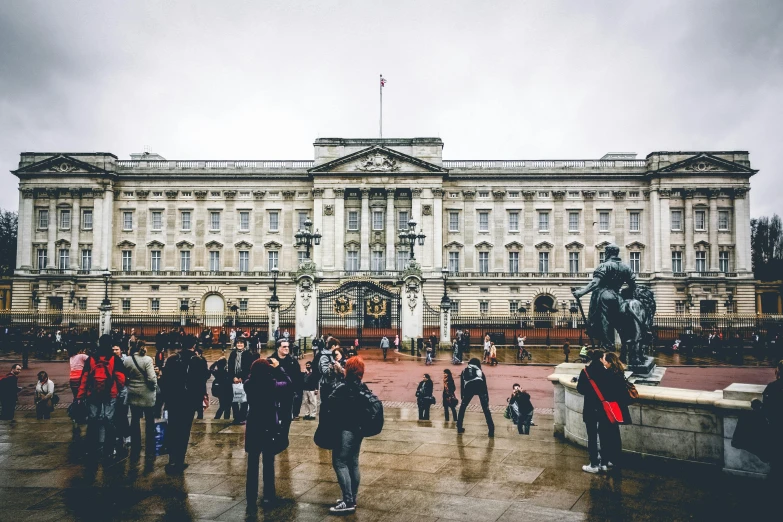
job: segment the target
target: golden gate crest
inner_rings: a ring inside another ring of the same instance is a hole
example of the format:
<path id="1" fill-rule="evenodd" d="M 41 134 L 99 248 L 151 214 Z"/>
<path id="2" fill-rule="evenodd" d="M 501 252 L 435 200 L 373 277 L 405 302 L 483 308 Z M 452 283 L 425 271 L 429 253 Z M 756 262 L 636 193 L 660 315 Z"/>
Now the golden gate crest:
<path id="1" fill-rule="evenodd" d="M 381 317 L 386 316 L 387 312 L 387 301 L 377 294 L 366 300 L 366 314 L 373 317 L 377 319 Z"/>
<path id="2" fill-rule="evenodd" d="M 340 317 L 344 317 L 350 314 L 353 308 L 353 304 L 348 297 L 344 295 L 340 295 L 334 299 L 333 311 Z"/>

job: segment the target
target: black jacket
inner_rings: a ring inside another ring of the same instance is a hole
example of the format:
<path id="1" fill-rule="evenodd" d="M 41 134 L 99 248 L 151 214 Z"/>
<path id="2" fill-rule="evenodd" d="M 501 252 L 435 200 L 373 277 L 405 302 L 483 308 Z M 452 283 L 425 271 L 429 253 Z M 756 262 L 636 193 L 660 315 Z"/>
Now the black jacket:
<path id="1" fill-rule="evenodd" d="M 603 407 L 585 373 L 585 369 L 580 372 L 577 387 L 577 391 L 584 396 L 583 417 L 584 422 L 594 422 L 606 418 Z M 591 378 L 596 384 L 603 394 L 604 392 L 604 383 L 607 372 L 603 365 L 600 361 L 592 361 L 586 368 Z"/>
<path id="2" fill-rule="evenodd" d="M 292 420 L 293 412 L 294 394 L 302 394 L 303 384 L 301 369 L 298 362 L 290 355 L 282 359 L 275 353 L 267 359 L 269 360 L 276 359 L 279 363 L 279 367 L 275 370 L 278 372 L 282 369 L 286 375 L 290 383 L 279 395 L 281 410 L 288 413 L 281 414 L 281 420 L 289 426 Z M 281 376 L 275 375 L 279 378 Z"/>
<path id="3" fill-rule="evenodd" d="M 350 431 L 356 433 L 360 433 L 360 423 L 361 413 L 364 407 L 361 402 L 359 392 L 362 390 L 367 390 L 367 386 L 363 382 L 352 379 L 348 379 L 343 382 L 338 384 L 335 389 L 331 393 L 328 400 L 329 408 L 329 424 L 337 431 Z"/>
<path id="4" fill-rule="evenodd" d="M 232 382 L 234 378 L 238 378 L 243 382 L 249 377 L 252 364 L 259 356 L 247 350 L 243 350 L 241 353 L 240 367 L 241 371 L 237 374 L 236 369 L 236 363 L 238 350 L 233 350 L 228 359 L 227 372 L 228 370 L 229 381 Z"/>
<path id="5" fill-rule="evenodd" d="M 517 405 L 517 410 L 520 417 L 528 414 L 533 412 L 534 408 L 532 404 L 531 399 L 529 394 L 525 392 L 520 391 L 513 394 L 511 398 L 510 403 Z"/>
<path id="6" fill-rule="evenodd" d="M 233 397 L 233 391 L 232 387 L 233 381 L 229 377 L 227 361 L 225 358 L 220 358 L 209 367 L 209 371 L 214 377 L 212 388 L 213 395 L 224 400 L 228 399 Z"/>
<path id="7" fill-rule="evenodd" d="M 197 409 L 203 407 L 203 399 L 206 392 L 206 383 L 210 376 L 206 361 L 196 356 L 195 352 L 188 350 L 182 350 L 181 352 L 167 359 L 160 382 L 167 408 Z"/>
<path id="8" fill-rule="evenodd" d="M 461 397 L 464 398 L 466 394 L 478 395 L 483 394 L 488 394 L 488 389 L 486 380 L 486 376 L 480 366 L 476 366 L 469 364 L 462 372 L 460 375 L 461 387 L 460 385 L 461 393 Z M 466 382 L 466 375 L 470 368 L 474 368 L 478 371 L 479 379 Z"/>
<path id="9" fill-rule="evenodd" d="M 244 387 L 249 405 L 249 412 L 247 420 L 245 438 L 245 450 L 249 453 L 259 453 L 272 450 L 276 455 L 287 448 L 289 443 L 288 435 L 291 421 L 291 408 L 285 409 L 284 401 L 290 394 L 291 380 L 284 370 L 279 367 L 274 370 L 270 367 L 263 372 L 258 372 L 244 383 Z"/>
<path id="10" fill-rule="evenodd" d="M 420 382 L 418 386 L 416 394 L 417 398 L 417 402 L 421 403 L 426 398 L 433 396 L 433 381 L 424 379 Z"/>
<path id="11" fill-rule="evenodd" d="M 763 393 L 763 412 L 774 432 L 776 437 L 783 437 L 783 378 L 774 381 L 767 385 Z"/>

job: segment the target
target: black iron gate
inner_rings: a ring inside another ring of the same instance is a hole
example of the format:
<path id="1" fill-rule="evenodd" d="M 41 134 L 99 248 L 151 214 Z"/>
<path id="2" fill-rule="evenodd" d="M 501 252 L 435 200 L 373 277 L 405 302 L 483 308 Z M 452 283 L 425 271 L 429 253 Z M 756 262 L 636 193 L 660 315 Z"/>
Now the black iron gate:
<path id="1" fill-rule="evenodd" d="M 392 344 L 395 336 L 401 334 L 401 302 L 398 290 L 388 288 L 372 281 L 350 281 L 331 291 L 318 293 L 318 334 L 329 334 L 341 340 L 342 345 L 352 344 L 358 337 L 361 347 L 378 347 L 382 337 L 386 336 Z"/>
<path id="2" fill-rule="evenodd" d="M 440 328 L 441 314 L 440 307 L 435 308 L 430 305 L 425 297 L 423 304 L 423 336 L 425 339 L 429 339 L 433 337 L 440 339 Z"/>

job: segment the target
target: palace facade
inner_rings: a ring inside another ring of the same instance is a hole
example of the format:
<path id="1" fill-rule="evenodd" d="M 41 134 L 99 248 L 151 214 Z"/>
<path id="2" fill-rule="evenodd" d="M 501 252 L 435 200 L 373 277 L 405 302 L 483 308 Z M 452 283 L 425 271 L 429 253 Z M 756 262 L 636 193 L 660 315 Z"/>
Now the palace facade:
<path id="1" fill-rule="evenodd" d="M 443 142 L 437 138 L 389 139 L 323 139 L 315 140 L 314 160 L 280 161 L 276 160 L 176 161 L 145 152 L 124 161 L 109 153 L 22 153 L 16 175 L 19 179 L 19 237 L 12 309 L 96 310 L 103 297 L 105 272 L 115 313 L 178 311 L 184 303 L 194 310 L 221 313 L 235 305 L 248 313 L 266 314 L 272 286 L 271 267 L 279 267 L 278 294 L 283 307 L 294 298 L 293 274 L 305 255 L 293 237 L 309 216 L 323 237 L 313 252 L 322 291 L 359 276 L 394 285 L 409 259 L 410 245 L 397 236 L 413 221 L 427 239 L 413 251 L 424 275 L 424 295 L 434 304 L 443 293 L 442 267 L 448 268 L 448 286 L 455 313 L 505 315 L 521 311 L 544 311 L 571 307 L 570 287 L 586 284 L 609 243 L 619 244 L 622 258 L 656 294 L 658 313 L 755 313 L 755 288 L 751 266 L 749 184 L 753 171 L 745 151 L 653 152 L 638 160 L 635 154 L 608 154 L 596 160 L 442 160 Z"/>

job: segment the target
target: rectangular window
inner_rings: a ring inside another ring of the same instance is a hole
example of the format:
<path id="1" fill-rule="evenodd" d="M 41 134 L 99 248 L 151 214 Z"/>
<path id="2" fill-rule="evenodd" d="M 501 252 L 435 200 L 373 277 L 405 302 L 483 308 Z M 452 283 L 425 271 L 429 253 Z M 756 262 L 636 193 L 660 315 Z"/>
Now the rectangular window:
<path id="1" fill-rule="evenodd" d="M 38 229 L 48 229 L 49 217 L 49 211 L 46 209 L 39 209 L 38 214 Z"/>
<path id="2" fill-rule="evenodd" d="M 485 315 L 489 313 L 489 302 L 487 301 L 480 301 L 479 304 L 479 310 L 480 314 Z"/>
<path id="3" fill-rule="evenodd" d="M 509 232 L 519 232 L 519 212 L 515 211 L 511 211 L 513 212 L 509 212 Z"/>
<path id="4" fill-rule="evenodd" d="M 706 251 L 696 251 L 696 272 L 707 272 L 706 255 Z"/>
<path id="5" fill-rule="evenodd" d="M 539 191 L 538 193 L 538 197 L 541 198 L 548 198 L 549 196 L 549 192 L 547 191 Z"/>
<path id="6" fill-rule="evenodd" d="M 371 270 L 377 272 L 381 272 L 385 270 L 385 259 L 383 251 L 373 251 L 371 254 Z"/>
<path id="7" fill-rule="evenodd" d="M 220 212 L 216 211 L 212 211 L 211 213 L 210 211 L 210 230 L 217 231 L 215 230 L 220 230 Z"/>
<path id="8" fill-rule="evenodd" d="M 509 191 L 508 193 L 508 197 L 511 198 L 519 198 L 520 192 L 518 191 Z"/>
<path id="9" fill-rule="evenodd" d="M 183 272 L 189 272 L 191 268 L 191 252 L 184 250 L 180 252 L 180 270 Z"/>
<path id="10" fill-rule="evenodd" d="M 479 232 L 489 232 L 489 212 L 479 212 Z"/>
<path id="11" fill-rule="evenodd" d="M 409 253 L 406 251 L 399 251 L 399 249 L 396 253 L 396 269 L 401 271 L 406 269 L 408 265 L 409 259 Z"/>
<path id="12" fill-rule="evenodd" d="M 180 298 L 180 311 L 188 311 L 189 309 L 189 300 L 186 298 Z"/>
<path id="13" fill-rule="evenodd" d="M 509 273 L 513 274 L 517 274 L 519 271 L 519 252 L 508 252 L 509 266 Z"/>
<path id="14" fill-rule="evenodd" d="M 538 219 L 539 217 L 539 232 L 549 232 L 549 212 L 539 212 Z"/>
<path id="15" fill-rule="evenodd" d="M 250 227 L 250 211 L 240 211 L 239 216 L 239 230 L 244 231 L 249 231 Z"/>
<path id="16" fill-rule="evenodd" d="M 449 252 L 448 264 L 448 268 L 449 272 L 453 273 L 457 273 L 460 269 L 459 258 L 459 252 Z"/>
<path id="17" fill-rule="evenodd" d="M 460 229 L 459 224 L 459 212 L 453 211 L 449 211 L 449 232 L 459 232 Z"/>
<path id="18" fill-rule="evenodd" d="M 599 232 L 608 232 L 610 225 L 610 213 L 606 211 L 599 212 Z"/>
<path id="19" fill-rule="evenodd" d="M 671 210 L 671 231 L 682 231 L 682 210 Z"/>
<path id="20" fill-rule="evenodd" d="M 248 298 L 242 298 L 240 299 L 239 300 L 239 311 L 242 312 L 247 312 L 248 310 L 248 302 L 249 302 Z"/>
<path id="21" fill-rule="evenodd" d="M 78 300 L 78 309 L 81 311 L 86 311 L 87 309 L 87 298 L 85 297 L 79 297 Z"/>
<path id="22" fill-rule="evenodd" d="M 209 251 L 209 270 L 215 272 L 220 270 L 220 251 Z"/>
<path id="23" fill-rule="evenodd" d="M 268 251 L 268 271 L 272 272 L 271 271 L 276 268 L 279 268 L 278 261 L 279 263 L 279 252 L 275 251 Z"/>
<path id="24" fill-rule="evenodd" d="M 269 211 L 269 230 L 274 232 L 279 231 L 279 212 L 275 211 Z"/>
<path id="25" fill-rule="evenodd" d="M 91 270 L 92 262 L 92 249 L 82 249 L 81 262 L 81 270 L 87 271 Z"/>
<path id="26" fill-rule="evenodd" d="M 549 273 L 549 252 L 539 252 L 539 273 Z"/>
<path id="27" fill-rule="evenodd" d="M 600 251 L 599 254 L 599 265 L 605 262 L 605 253 L 604 251 Z"/>
<path id="28" fill-rule="evenodd" d="M 579 252 L 569 252 L 569 273 L 579 273 Z"/>
<path id="29" fill-rule="evenodd" d="M 245 273 L 249 271 L 249 251 L 239 251 L 239 271 Z"/>
<path id="30" fill-rule="evenodd" d="M 82 230 L 92 230 L 93 226 L 93 209 L 84 209 L 82 212 Z"/>
<path id="31" fill-rule="evenodd" d="M 69 249 L 63 248 L 59 250 L 59 260 L 58 269 L 64 270 L 69 269 Z"/>
<path id="32" fill-rule="evenodd" d="M 568 215 L 568 228 L 569 232 L 579 232 L 579 212 L 571 211 Z"/>
<path id="33" fill-rule="evenodd" d="M 719 254 L 719 270 L 724 273 L 728 272 L 730 271 L 729 264 L 729 251 L 720 251 Z"/>
<path id="34" fill-rule="evenodd" d="M 568 197 L 571 198 L 579 198 L 580 194 L 578 191 L 568 191 Z"/>
<path id="35" fill-rule="evenodd" d="M 159 272 L 161 268 L 161 250 L 153 250 L 150 252 L 151 256 L 151 261 L 150 266 L 152 272 Z"/>
<path id="36" fill-rule="evenodd" d="M 721 231 L 729 231 L 729 211 L 718 211 L 718 229 Z"/>
<path id="37" fill-rule="evenodd" d="M 478 196 L 481 198 L 489 198 L 490 192 L 488 191 L 479 191 Z"/>
<path id="38" fill-rule="evenodd" d="M 128 298 L 124 298 L 126 299 L 122 299 L 122 311 L 125 313 L 130 312 L 131 308 L 131 300 Z"/>
<path id="39" fill-rule="evenodd" d="M 187 231 L 191 230 L 191 212 L 189 211 L 182 211 L 181 214 L 181 228 L 183 231 Z"/>
<path id="40" fill-rule="evenodd" d="M 160 310 L 160 299 L 158 298 L 151 298 L 150 301 L 150 310 L 153 312 L 159 312 Z"/>
<path id="41" fill-rule="evenodd" d="M 307 259 L 306 255 L 307 255 L 306 251 L 298 251 L 297 254 L 297 267 L 303 263 Z"/>
<path id="42" fill-rule="evenodd" d="M 672 272 L 677 273 L 682 273 L 682 252 L 678 251 L 672 251 Z"/>
<path id="43" fill-rule="evenodd" d="M 409 214 L 408 211 L 399 211 L 398 216 L 398 230 L 403 231 L 407 231 L 408 229 Z"/>
<path id="44" fill-rule="evenodd" d="M 122 271 L 128 272 L 132 270 L 132 252 L 129 250 L 122 250 Z"/>
<path id="45" fill-rule="evenodd" d="M 682 301 L 677 301 L 675 304 L 675 310 L 676 314 L 680 315 L 685 313 L 685 303 Z"/>
<path id="46" fill-rule="evenodd" d="M 152 211 L 151 214 L 152 219 L 151 220 L 151 230 L 162 230 L 162 211 Z"/>
<path id="47" fill-rule="evenodd" d="M 640 196 L 640 192 L 638 191 L 629 191 L 628 195 L 630 199 L 631 198 L 639 198 Z"/>
<path id="48" fill-rule="evenodd" d="M 70 230 L 71 226 L 71 210 L 67 209 L 60 210 L 60 219 L 59 228 L 62 230 Z"/>
<path id="49" fill-rule="evenodd" d="M 610 192 L 608 191 L 599 191 L 598 193 L 598 197 L 601 198 L 609 198 L 610 196 Z"/>
<path id="50" fill-rule="evenodd" d="M 298 223 L 298 230 L 304 230 L 305 228 L 305 221 L 306 223 L 308 217 L 308 213 L 305 211 L 300 211 L 297 213 Z"/>
<path id="51" fill-rule="evenodd" d="M 133 213 L 130 211 L 124 211 L 123 214 L 123 230 L 125 231 L 129 231 L 133 230 Z"/>
<path id="52" fill-rule="evenodd" d="M 459 301 L 455 300 L 451 300 L 451 309 L 452 315 L 459 315 L 460 304 Z"/>
<path id="53" fill-rule="evenodd" d="M 47 249 L 43 248 L 39 248 L 37 251 L 37 269 L 41 270 L 46 268 L 48 259 L 47 253 Z"/>
<path id="54" fill-rule="evenodd" d="M 381 211 L 373 211 L 372 216 L 372 230 L 384 230 L 384 213 Z"/>
<path id="55" fill-rule="evenodd" d="M 345 270 L 349 272 L 359 271 L 359 252 L 355 251 L 346 251 L 345 266 Z"/>
<path id="56" fill-rule="evenodd" d="M 181 191 L 181 196 L 184 197 L 190 197 L 192 196 L 192 192 L 190 191 Z"/>
<path id="57" fill-rule="evenodd" d="M 489 272 L 489 252 L 479 252 L 478 263 L 479 273 L 483 273 L 485 274 Z"/>
<path id="58" fill-rule="evenodd" d="M 641 252 L 630 252 L 629 261 L 630 267 L 633 273 L 640 273 Z"/>
<path id="59" fill-rule="evenodd" d="M 630 232 L 640 232 L 640 212 L 630 212 L 629 227 Z"/>
<path id="60" fill-rule="evenodd" d="M 353 231 L 359 230 L 359 211 L 348 211 L 348 230 Z"/>
<path id="61" fill-rule="evenodd" d="M 512 301 L 509 301 L 509 313 L 512 315 L 516 315 L 518 312 L 518 301 L 514 300 L 510 300 Z"/>
<path id="62" fill-rule="evenodd" d="M 163 196 L 163 192 L 161 191 L 153 191 L 152 195 L 154 196 L 152 197 L 157 197 L 159 198 Z"/>
<path id="63" fill-rule="evenodd" d="M 694 216 L 694 228 L 698 231 L 702 231 L 706 230 L 706 211 L 702 210 L 696 210 Z"/>

